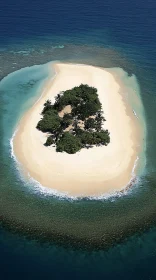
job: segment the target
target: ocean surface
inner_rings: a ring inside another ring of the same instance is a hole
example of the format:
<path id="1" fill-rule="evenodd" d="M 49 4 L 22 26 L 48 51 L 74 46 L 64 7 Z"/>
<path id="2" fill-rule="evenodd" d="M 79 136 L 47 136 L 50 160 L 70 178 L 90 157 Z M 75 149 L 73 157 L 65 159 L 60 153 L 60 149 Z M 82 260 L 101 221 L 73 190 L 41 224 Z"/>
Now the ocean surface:
<path id="1" fill-rule="evenodd" d="M 156 106 L 156 81 L 155 77 L 156 61 L 156 19 L 155 15 L 156 5 L 155 0 L 141 1 L 106 0 L 78 1 L 22 0 L 18 1 L 6 0 L 1 3 L 0 10 L 0 124 L 1 131 L 0 136 L 0 279 L 71 279 L 128 279 L 151 280 L 156 279 L 156 152 L 155 144 L 156 140 L 155 112 Z M 114 73 L 121 73 L 119 67 L 123 69 L 122 80 L 127 90 L 127 96 L 144 128 L 146 122 L 146 131 L 144 135 L 144 150 L 141 156 L 146 164 L 130 190 L 114 196 L 91 199 L 74 200 L 60 196 L 56 193 L 48 193 L 32 180 L 25 182 L 21 176 L 11 149 L 11 139 L 23 114 L 35 103 L 40 96 L 45 83 L 49 77 L 49 61 L 60 61 L 89 64 L 113 69 Z M 134 93 L 141 98 L 143 106 L 139 107 L 135 98 Z"/>

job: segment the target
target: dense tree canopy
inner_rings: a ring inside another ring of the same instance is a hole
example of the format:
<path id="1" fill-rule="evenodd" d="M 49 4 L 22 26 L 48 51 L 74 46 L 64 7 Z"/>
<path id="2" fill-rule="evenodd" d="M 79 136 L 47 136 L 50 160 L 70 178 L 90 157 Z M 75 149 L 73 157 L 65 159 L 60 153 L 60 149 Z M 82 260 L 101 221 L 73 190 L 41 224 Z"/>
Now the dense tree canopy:
<path id="1" fill-rule="evenodd" d="M 70 154 L 74 154 L 82 148 L 87 147 L 91 147 L 94 145 L 106 145 L 110 142 L 110 138 L 108 130 L 103 130 L 103 122 L 106 120 L 103 116 L 102 107 L 97 94 L 97 89 L 81 84 L 81 85 L 70 90 L 59 93 L 56 97 L 53 105 L 50 100 L 47 100 L 44 105 L 42 112 L 42 118 L 37 125 L 37 129 L 50 134 L 47 139 L 45 146 L 56 145 L 56 152 L 66 152 Z M 64 108 L 69 105 L 71 106 L 71 113 L 64 113 Z M 62 117 L 58 114 L 62 111 L 63 112 Z"/>
<path id="2" fill-rule="evenodd" d="M 47 110 L 46 113 L 45 113 L 43 118 L 38 122 L 37 127 L 37 128 L 43 132 L 47 132 L 54 133 L 59 129 L 60 125 L 60 119 L 58 115 L 59 114 L 57 114 L 51 110 Z"/>
<path id="3" fill-rule="evenodd" d="M 64 151 L 70 154 L 73 154 L 80 150 L 82 147 L 82 146 L 81 142 L 79 138 L 74 136 L 74 135 L 68 132 L 64 132 L 60 139 L 57 141 L 56 150 L 58 152 L 62 152 Z"/>

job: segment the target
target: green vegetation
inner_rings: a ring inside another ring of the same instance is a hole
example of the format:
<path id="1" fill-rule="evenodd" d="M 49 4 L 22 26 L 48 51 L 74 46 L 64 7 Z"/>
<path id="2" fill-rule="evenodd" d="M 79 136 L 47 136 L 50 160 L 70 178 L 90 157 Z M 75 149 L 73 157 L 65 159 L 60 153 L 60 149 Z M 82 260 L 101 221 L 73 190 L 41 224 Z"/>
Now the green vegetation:
<path id="1" fill-rule="evenodd" d="M 55 143 L 55 142 L 52 136 L 49 136 L 46 141 L 45 146 L 49 146 Z"/>
<path id="2" fill-rule="evenodd" d="M 57 141 L 56 150 L 58 152 L 62 152 L 64 151 L 70 154 L 73 154 L 80 150 L 82 147 L 80 139 L 72 134 L 68 132 L 64 132 L 60 139 Z"/>
<path id="3" fill-rule="evenodd" d="M 36 128 L 40 130 L 49 134 L 45 146 L 56 145 L 56 152 L 66 152 L 70 154 L 74 154 L 82 148 L 89 148 L 95 145 L 99 146 L 102 145 L 106 145 L 110 142 L 110 138 L 108 130 L 103 130 L 102 126 L 105 119 L 103 116 L 102 107 L 97 94 L 97 89 L 89 86 L 81 84 L 79 87 L 74 87 L 73 89 L 62 92 L 56 96 L 54 105 L 50 100 L 46 100 L 42 113 L 42 119 L 38 123 Z M 71 112 L 67 113 L 64 113 L 65 108 L 70 104 Z M 60 115 L 61 110 L 62 114 Z"/>

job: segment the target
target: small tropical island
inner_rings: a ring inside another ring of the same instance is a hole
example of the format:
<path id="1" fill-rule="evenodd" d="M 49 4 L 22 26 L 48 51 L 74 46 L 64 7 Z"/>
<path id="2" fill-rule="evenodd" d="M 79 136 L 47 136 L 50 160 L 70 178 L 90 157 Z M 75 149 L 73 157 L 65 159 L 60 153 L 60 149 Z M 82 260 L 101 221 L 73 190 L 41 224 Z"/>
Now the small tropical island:
<path id="1" fill-rule="evenodd" d="M 44 146 L 56 145 L 56 152 L 65 152 L 71 154 L 73 154 L 79 151 L 83 148 L 90 148 L 95 145 L 97 146 L 108 145 L 110 141 L 109 131 L 103 129 L 103 123 L 105 119 L 103 115 L 102 106 L 98 97 L 97 89 L 93 87 L 90 87 L 86 84 L 81 84 L 81 85 L 65 91 L 58 94 L 55 98 L 55 102 L 53 105 L 49 99 L 44 103 L 44 107 L 42 111 L 42 118 L 37 125 L 37 129 L 48 134 L 47 139 Z"/>
<path id="2" fill-rule="evenodd" d="M 123 190 L 130 185 L 135 176 L 136 164 L 140 149 L 143 137 L 138 124 L 138 120 L 134 114 L 131 105 L 126 98 L 127 94 L 134 97 L 138 105 L 142 106 L 139 98 L 130 85 L 133 84 L 133 77 L 129 77 L 122 69 L 106 69 L 88 65 L 64 63 L 47 64 L 49 76 L 43 85 L 39 88 L 41 96 L 38 100 L 25 114 L 21 120 L 13 140 L 13 150 L 16 157 L 20 164 L 19 168 L 28 181 L 33 177 L 44 191 L 52 191 L 53 193 L 72 197 L 101 196 Z"/>

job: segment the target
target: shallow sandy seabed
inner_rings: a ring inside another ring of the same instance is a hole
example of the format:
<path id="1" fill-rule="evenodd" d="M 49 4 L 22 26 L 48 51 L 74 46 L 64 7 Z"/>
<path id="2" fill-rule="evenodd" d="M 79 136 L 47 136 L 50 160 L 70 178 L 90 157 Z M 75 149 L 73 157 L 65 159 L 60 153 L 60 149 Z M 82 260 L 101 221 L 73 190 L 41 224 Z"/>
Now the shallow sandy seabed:
<path id="1" fill-rule="evenodd" d="M 106 69 L 86 65 L 72 64 L 64 64 L 58 63 L 54 66 L 57 74 L 54 79 L 49 79 L 45 86 L 43 95 L 38 101 L 25 115 L 22 119 L 19 125 L 18 130 L 14 138 L 13 147 L 17 160 L 22 164 L 25 175 L 29 174 L 36 180 L 40 182 L 43 186 L 57 190 L 61 192 L 65 192 L 73 196 L 92 196 L 119 191 L 125 188 L 132 178 L 132 172 L 139 150 L 139 139 L 137 131 L 137 120 L 130 105 L 125 103 L 124 96 L 122 92 L 122 83 L 116 80 L 114 76 Z M 108 129 L 110 133 L 110 142 L 108 146 L 96 147 L 89 149 L 83 149 L 79 152 L 73 155 L 65 153 L 57 153 L 54 147 L 45 147 L 46 135 L 36 129 L 36 125 L 41 117 L 41 113 L 44 102 L 48 99 L 54 101 L 54 97 L 60 92 L 80 85 L 82 83 L 97 88 L 99 97 L 106 120 L 104 123 L 104 129 Z"/>

